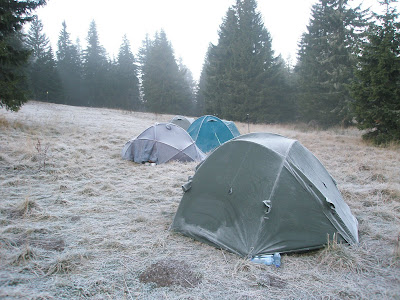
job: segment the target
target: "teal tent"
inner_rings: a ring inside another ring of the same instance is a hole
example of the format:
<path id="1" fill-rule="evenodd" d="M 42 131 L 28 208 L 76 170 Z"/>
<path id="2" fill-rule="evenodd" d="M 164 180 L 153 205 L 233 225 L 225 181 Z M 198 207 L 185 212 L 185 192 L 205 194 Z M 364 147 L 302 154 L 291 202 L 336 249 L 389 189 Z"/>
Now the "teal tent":
<path id="1" fill-rule="evenodd" d="M 206 115 L 208 116 L 203 116 L 197 119 L 192 123 L 188 129 L 188 132 L 199 148 L 205 153 L 209 152 L 213 150 L 222 144 L 231 139 L 240 135 L 239 131 L 233 122 L 229 121 L 222 120 L 217 117 Z"/>
<path id="2" fill-rule="evenodd" d="M 297 252 L 320 248 L 335 236 L 340 241 L 352 244 L 358 242 L 358 222 L 341 196 L 335 181 L 316 157 L 297 141 L 279 135 L 267 133 L 253 133 L 240 136 L 227 142 L 215 150 L 198 167 L 193 177 L 183 187 L 184 193 L 170 229 L 193 238 L 230 251 L 244 257 L 251 257 L 264 254 Z"/>

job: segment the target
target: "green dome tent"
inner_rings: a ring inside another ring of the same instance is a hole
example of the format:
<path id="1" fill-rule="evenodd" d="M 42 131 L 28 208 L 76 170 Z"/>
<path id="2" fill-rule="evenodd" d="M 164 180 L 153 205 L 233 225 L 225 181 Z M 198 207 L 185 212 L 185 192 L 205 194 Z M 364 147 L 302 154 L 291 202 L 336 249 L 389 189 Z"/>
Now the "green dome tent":
<path id="1" fill-rule="evenodd" d="M 194 118 L 191 118 L 183 116 L 178 115 L 174 117 L 170 120 L 170 123 L 172 123 L 181 127 L 186 130 L 188 130 L 188 129 L 193 122 L 194 120 Z"/>
<path id="2" fill-rule="evenodd" d="M 208 116 L 203 116 L 197 119 L 192 123 L 188 129 L 188 132 L 199 148 L 205 153 L 209 152 L 220 146 L 222 144 L 231 139 L 240 135 L 239 131 L 233 122 L 229 121 L 222 120 L 217 117 L 206 115 Z"/>
<path id="3" fill-rule="evenodd" d="M 230 251 L 244 257 L 275 253 L 296 252 L 320 248 L 336 234 L 339 242 L 358 243 L 358 222 L 343 199 L 334 180 L 316 157 L 297 141 L 274 134 L 264 133 L 253 133 L 238 137 L 227 142 L 214 151 L 197 169 L 195 174 L 183 188 L 185 192 L 176 213 L 171 229 L 196 239 Z"/>

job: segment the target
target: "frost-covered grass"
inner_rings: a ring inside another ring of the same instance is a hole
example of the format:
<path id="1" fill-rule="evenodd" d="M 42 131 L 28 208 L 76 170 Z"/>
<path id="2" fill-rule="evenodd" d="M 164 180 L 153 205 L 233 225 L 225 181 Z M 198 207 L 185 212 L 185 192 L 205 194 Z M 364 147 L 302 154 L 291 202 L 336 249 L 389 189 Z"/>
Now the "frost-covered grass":
<path id="1" fill-rule="evenodd" d="M 337 128 L 327 131 L 313 130 L 301 125 L 250 125 L 250 131 L 273 132 L 297 139 L 317 156 L 336 180 L 345 200 L 358 220 L 360 244 L 353 246 L 330 243 L 325 249 L 305 254 L 283 255 L 281 268 L 254 264 L 237 256 L 172 232 L 168 230 L 182 195 L 181 186 L 194 171 L 196 163 L 171 163 L 155 166 L 143 165 L 121 160 L 120 152 L 124 143 L 154 123 L 170 120 L 172 116 L 29 102 L 17 114 L 0 109 L 0 298 L 9 299 L 277 299 L 400 299 L 400 148 L 396 146 L 384 149 L 372 147 L 363 143 L 358 130 Z M 141 280 L 143 275 L 152 276 L 158 272 L 166 276 L 180 272 L 182 276 L 166 286 L 158 286 L 150 281 Z M 247 133 L 249 125 L 238 123 L 240 133 Z"/>

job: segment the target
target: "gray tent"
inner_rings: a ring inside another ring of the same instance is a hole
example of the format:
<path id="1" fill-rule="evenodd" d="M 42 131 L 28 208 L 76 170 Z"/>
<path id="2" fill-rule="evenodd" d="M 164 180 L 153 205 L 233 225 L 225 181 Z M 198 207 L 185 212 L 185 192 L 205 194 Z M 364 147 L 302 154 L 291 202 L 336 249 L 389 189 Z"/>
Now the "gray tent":
<path id="1" fill-rule="evenodd" d="M 187 132 L 182 128 L 171 123 L 157 123 L 147 129 L 138 136 L 125 144 L 122 151 L 122 159 L 131 160 L 138 163 L 153 162 L 158 164 L 165 163 L 172 160 L 187 161 L 201 161 L 205 158 L 205 154 L 200 150 Z"/>
<path id="2" fill-rule="evenodd" d="M 170 120 L 170 123 L 172 123 L 181 127 L 187 131 L 187 130 L 193 122 L 194 120 L 194 118 L 191 118 L 183 116 L 178 115 L 176 116 Z"/>
<path id="3" fill-rule="evenodd" d="M 296 252 L 320 248 L 336 234 L 339 242 L 358 243 L 358 222 L 343 199 L 334 180 L 316 157 L 296 140 L 286 138 L 279 135 L 266 133 L 253 133 L 240 136 L 225 143 L 218 148 L 198 167 L 194 176 L 183 188 L 185 192 L 176 213 L 171 229 L 196 239 L 230 251 L 245 257 L 278 252 Z"/>

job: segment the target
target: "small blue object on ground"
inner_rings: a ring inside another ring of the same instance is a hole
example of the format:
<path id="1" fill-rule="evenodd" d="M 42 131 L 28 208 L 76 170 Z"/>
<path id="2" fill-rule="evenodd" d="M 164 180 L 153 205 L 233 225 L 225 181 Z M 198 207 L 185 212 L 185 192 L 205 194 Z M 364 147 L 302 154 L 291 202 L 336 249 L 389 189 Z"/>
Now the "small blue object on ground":
<path id="1" fill-rule="evenodd" d="M 281 263 L 281 258 L 280 253 L 275 253 L 273 256 L 274 263 L 276 267 L 280 267 Z"/>
<path id="2" fill-rule="evenodd" d="M 252 262 L 262 264 L 269 265 L 273 265 L 273 263 L 276 267 L 280 267 L 281 263 L 281 257 L 279 253 L 275 253 L 274 255 L 262 255 L 256 256 L 251 259 Z"/>

